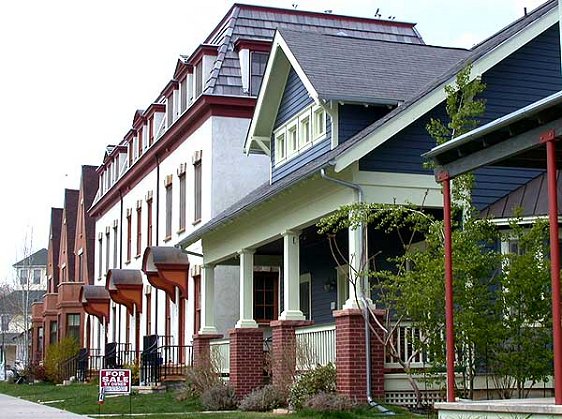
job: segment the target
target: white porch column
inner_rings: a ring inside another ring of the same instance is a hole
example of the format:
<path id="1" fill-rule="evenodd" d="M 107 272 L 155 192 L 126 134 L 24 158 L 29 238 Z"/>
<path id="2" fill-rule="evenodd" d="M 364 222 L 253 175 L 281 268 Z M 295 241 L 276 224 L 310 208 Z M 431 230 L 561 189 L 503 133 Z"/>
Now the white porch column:
<path id="1" fill-rule="evenodd" d="M 348 280 L 348 285 L 349 289 L 348 294 L 348 298 L 343 307 L 345 309 L 358 308 L 356 297 L 360 299 L 362 294 L 362 290 L 361 281 L 357 274 L 361 271 L 361 256 L 362 238 L 361 236 L 362 232 L 360 228 L 354 229 L 349 228 L 348 231 L 348 245 L 349 249 L 348 254 L 349 265 Z M 353 283 L 356 282 L 356 290 Z"/>
<path id="2" fill-rule="evenodd" d="M 240 317 L 235 326 L 237 328 L 256 328 L 258 326 L 253 317 L 253 288 L 254 250 L 244 249 L 239 252 L 240 258 Z"/>
<path id="3" fill-rule="evenodd" d="M 284 309 L 280 316 L 280 320 L 306 320 L 300 308 L 300 265 L 299 238 L 300 232 L 292 231 L 287 231 L 282 234 L 283 238 L 284 251 L 283 258 L 284 268 L 283 272 L 284 296 Z"/>
<path id="4" fill-rule="evenodd" d="M 199 333 L 204 334 L 218 334 L 215 324 L 214 311 L 215 297 L 214 286 L 215 282 L 214 275 L 215 265 L 203 265 L 201 272 L 200 286 L 201 294 L 200 298 L 201 310 L 201 325 Z"/>

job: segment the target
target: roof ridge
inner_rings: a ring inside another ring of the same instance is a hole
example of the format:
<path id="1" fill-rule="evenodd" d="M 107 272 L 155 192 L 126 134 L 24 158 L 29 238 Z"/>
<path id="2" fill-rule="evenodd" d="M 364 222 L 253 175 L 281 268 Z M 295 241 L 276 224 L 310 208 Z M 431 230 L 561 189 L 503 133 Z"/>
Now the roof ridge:
<path id="1" fill-rule="evenodd" d="M 234 28 L 237 22 L 240 10 L 239 8 L 233 7 L 228 24 L 226 26 L 223 41 L 218 48 L 218 53 L 212 70 L 211 70 L 209 78 L 203 91 L 207 91 L 213 93 L 223 64 L 231 42 Z"/>
<path id="2" fill-rule="evenodd" d="M 300 30 L 290 29 L 286 29 L 282 28 L 277 30 L 281 35 L 288 32 L 293 33 L 306 34 L 310 36 L 321 36 L 332 37 L 340 39 L 347 39 L 370 42 L 393 44 L 408 45 L 420 47 L 427 47 L 435 49 L 445 49 L 449 50 L 470 51 L 468 48 L 456 47 L 433 45 L 422 43 L 423 44 L 402 41 L 396 40 L 382 39 L 378 39 L 366 38 L 347 34 L 343 35 L 334 34 L 330 33 L 325 33 Z M 341 31 L 345 31 L 345 29 L 341 29 Z"/>
<path id="3" fill-rule="evenodd" d="M 527 14 L 522 16 L 517 19 L 513 21 L 485 39 L 474 45 L 470 50 L 474 50 L 482 45 L 487 42 L 500 35 L 504 32 L 509 30 L 512 27 L 524 20 L 529 19 L 534 15 L 542 12 L 541 8 L 542 9 L 546 9 L 551 10 L 549 8 L 554 6 L 557 4 L 557 0 L 548 0 L 548 1 L 540 5 Z"/>

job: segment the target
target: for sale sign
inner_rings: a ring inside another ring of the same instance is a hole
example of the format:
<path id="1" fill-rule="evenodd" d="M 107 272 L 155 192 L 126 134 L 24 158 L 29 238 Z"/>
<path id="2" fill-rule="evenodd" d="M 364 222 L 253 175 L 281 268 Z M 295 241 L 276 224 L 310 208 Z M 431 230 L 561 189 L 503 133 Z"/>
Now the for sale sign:
<path id="1" fill-rule="evenodd" d="M 100 372 L 99 387 L 100 385 L 100 394 L 130 394 L 131 390 L 131 369 L 102 369 Z"/>

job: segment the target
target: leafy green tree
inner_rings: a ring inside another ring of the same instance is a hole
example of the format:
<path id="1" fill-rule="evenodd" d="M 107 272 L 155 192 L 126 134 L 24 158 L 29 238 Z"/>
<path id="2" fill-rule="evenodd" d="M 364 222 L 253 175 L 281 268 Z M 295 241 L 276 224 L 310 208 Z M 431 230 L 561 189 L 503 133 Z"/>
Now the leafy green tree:
<path id="1" fill-rule="evenodd" d="M 499 329 L 495 345 L 490 352 L 489 366 L 494 375 L 497 387 L 503 390 L 501 396 L 507 398 L 512 397 L 514 387 L 519 398 L 526 396 L 534 384 L 546 380 L 552 373 L 552 353 L 550 345 L 552 334 L 552 326 L 550 294 L 550 265 L 548 256 L 548 223 L 544 220 L 527 227 L 521 225 L 519 217 L 510 222 L 510 231 L 504 234 L 503 242 L 509 245 L 509 252 L 505 254 L 503 274 L 501 280 L 501 292 L 498 299 L 501 306 L 502 318 L 502 327 Z"/>

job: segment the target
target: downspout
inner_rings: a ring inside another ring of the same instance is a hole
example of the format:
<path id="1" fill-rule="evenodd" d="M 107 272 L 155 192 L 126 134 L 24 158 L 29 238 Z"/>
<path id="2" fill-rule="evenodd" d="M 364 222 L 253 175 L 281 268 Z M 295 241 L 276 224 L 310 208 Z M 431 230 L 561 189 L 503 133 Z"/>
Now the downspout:
<path id="1" fill-rule="evenodd" d="M 370 317 L 367 300 L 365 296 L 365 283 L 364 278 L 362 278 L 359 297 L 363 304 L 364 329 L 365 339 L 366 367 L 366 394 L 368 403 L 371 407 L 375 407 L 377 410 L 386 415 L 394 415 L 394 413 L 376 402 L 372 397 L 371 387 L 372 385 L 371 373 L 372 369 L 369 318 Z M 328 176 L 326 172 L 325 168 L 320 168 L 320 176 L 326 180 L 354 190 L 357 194 L 357 203 L 364 203 L 364 192 L 362 187 L 357 184 Z M 366 244 L 364 238 L 364 230 L 365 226 L 362 222 L 358 225 L 361 232 L 359 239 L 359 247 L 361 250 L 360 256 L 361 266 L 365 266 L 366 254 Z"/>
<path id="2" fill-rule="evenodd" d="M 122 191 L 123 190 L 119 189 L 120 201 L 120 219 L 119 223 L 120 233 L 120 243 L 119 264 L 119 269 L 122 269 L 123 243 L 123 196 Z M 118 305 L 117 310 L 118 314 L 117 329 L 117 336 L 113 336 L 119 344 L 120 341 L 121 333 L 121 305 Z"/>
<path id="3" fill-rule="evenodd" d="M 157 247 L 159 244 L 159 238 L 160 206 L 160 162 L 159 157 L 156 153 L 155 160 L 156 158 L 156 238 L 155 242 Z M 158 291 L 159 290 L 155 289 L 154 296 L 155 302 L 155 306 L 154 325 L 155 335 L 158 335 L 158 320 L 159 316 L 158 307 Z"/>

